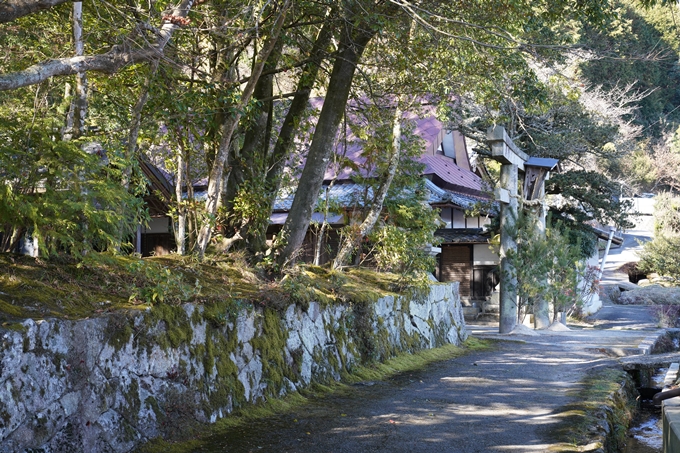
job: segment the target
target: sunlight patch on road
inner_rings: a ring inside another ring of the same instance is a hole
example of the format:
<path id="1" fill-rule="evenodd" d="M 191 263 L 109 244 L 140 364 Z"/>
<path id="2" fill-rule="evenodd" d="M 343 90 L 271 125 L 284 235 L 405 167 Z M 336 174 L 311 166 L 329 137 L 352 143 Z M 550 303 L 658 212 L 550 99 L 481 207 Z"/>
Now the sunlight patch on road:
<path id="1" fill-rule="evenodd" d="M 527 417 L 527 421 L 534 423 L 541 420 L 545 423 L 550 423 L 551 410 L 541 407 L 531 406 L 523 408 L 518 408 L 502 404 L 495 404 L 490 406 L 486 405 L 482 406 L 478 405 L 460 405 L 450 406 L 445 412 L 460 415 L 473 415 L 479 417 L 501 418 L 506 417 Z"/>
<path id="2" fill-rule="evenodd" d="M 522 444 L 523 445 L 518 445 L 496 446 L 494 448 L 495 450 L 504 451 L 510 451 L 533 452 L 539 452 L 544 453 L 550 450 L 551 444 L 528 445 Z"/>

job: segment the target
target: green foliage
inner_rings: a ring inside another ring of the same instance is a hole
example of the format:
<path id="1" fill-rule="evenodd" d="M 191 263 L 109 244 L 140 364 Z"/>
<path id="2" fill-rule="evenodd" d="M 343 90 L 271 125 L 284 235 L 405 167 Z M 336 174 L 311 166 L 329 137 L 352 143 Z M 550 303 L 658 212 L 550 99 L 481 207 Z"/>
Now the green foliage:
<path id="1" fill-rule="evenodd" d="M 552 215 L 570 229 L 582 229 L 581 224 L 593 220 L 601 223 L 629 227 L 625 203 L 621 202 L 622 186 L 619 180 L 620 173 L 605 171 L 613 168 L 612 162 L 620 163 L 623 158 L 624 145 L 621 141 L 619 128 L 614 120 L 588 108 L 582 101 L 579 91 L 555 79 L 544 82 L 533 81 L 533 89 L 541 93 L 541 102 L 536 102 L 507 90 L 499 93 L 497 104 L 485 104 L 483 108 L 473 103 L 463 103 L 463 114 L 482 114 L 472 121 L 466 121 L 466 132 L 480 142 L 484 138 L 489 125 L 502 124 L 516 144 L 530 156 L 554 158 L 560 161 L 557 171 L 551 173 L 545 187 L 546 194 L 560 197 L 548 197 Z M 527 93 L 528 85 L 522 91 Z"/>
<path id="2" fill-rule="evenodd" d="M 182 302 L 190 301 L 200 294 L 201 286 L 197 278 L 193 286 L 186 282 L 184 275 L 180 272 L 174 271 L 157 263 L 139 260 L 131 262 L 128 266 L 128 270 L 135 278 L 139 283 L 133 286 L 132 292 L 128 299 L 132 302 L 137 302 L 151 304 L 151 305 L 164 302 L 170 304 L 178 304 Z"/>
<path id="3" fill-rule="evenodd" d="M 549 244 L 547 259 L 549 265 L 545 276 L 550 283 L 545 294 L 554 307 L 555 312 L 566 312 L 569 308 L 582 302 L 577 297 L 580 273 L 585 266 L 580 260 L 580 247 L 575 247 L 569 243 L 568 238 L 558 230 L 550 229 L 546 231 L 546 240 Z"/>
<path id="4" fill-rule="evenodd" d="M 0 229 L 6 241 L 15 231 L 24 232 L 39 241 L 40 251 L 43 256 L 65 251 L 75 256 L 82 256 L 93 250 L 117 249 L 121 246 L 121 240 L 134 232 L 137 226 L 147 218 L 141 206 L 143 200 L 123 188 L 120 183 L 119 166 L 131 165 L 121 161 L 112 149 L 108 156 L 109 164 L 98 155 L 85 153 L 80 147 L 83 143 L 54 141 L 52 136 L 41 130 L 35 130 L 27 136 L 18 123 L 0 133 L 8 139 L 0 147 Z M 5 242 L 5 248 L 13 245 Z"/>
<path id="5" fill-rule="evenodd" d="M 632 1 L 625 0 L 618 3 L 617 16 L 609 28 L 595 30 L 586 26 L 583 33 L 582 41 L 587 42 L 591 49 L 604 57 L 586 60 L 581 65 L 582 76 L 593 85 L 600 85 L 609 90 L 613 89 L 617 84 L 623 86 L 633 82 L 638 90 L 655 90 L 651 94 L 638 102 L 639 110 L 633 119 L 636 123 L 647 127 L 647 134 L 652 133 L 659 138 L 668 120 L 676 124 L 680 119 L 680 114 L 675 108 L 680 101 L 680 94 L 677 89 L 680 78 L 680 73 L 677 67 L 677 54 L 680 49 L 676 20 L 674 14 L 675 5 L 668 7 L 658 6 L 648 9 L 641 8 Z"/>
<path id="6" fill-rule="evenodd" d="M 639 270 L 649 273 L 654 272 L 666 276 L 678 277 L 680 273 L 680 198 L 667 194 L 659 194 L 655 207 L 655 235 L 652 241 L 645 242 L 640 253 L 640 261 L 637 266 Z"/>
<path id="7" fill-rule="evenodd" d="M 573 220 L 575 224 L 586 222 L 593 219 L 603 224 L 613 224 L 621 228 L 628 228 L 633 225 L 627 220 L 627 214 L 629 203 L 620 199 L 621 191 L 620 185 L 601 173 L 593 171 L 579 170 L 575 170 L 564 173 L 558 173 L 552 176 L 546 183 L 546 192 L 550 194 L 560 194 L 566 202 L 557 206 L 551 206 L 551 211 L 566 221 Z"/>
<path id="8" fill-rule="evenodd" d="M 650 191 L 656 184 L 656 169 L 652 159 L 643 149 L 637 149 L 625 159 L 624 167 L 620 170 L 631 176 L 631 184 L 633 187 L 638 188 L 643 192 Z"/>
<path id="9" fill-rule="evenodd" d="M 655 228 L 655 234 L 680 234 L 680 197 L 674 195 L 670 193 L 660 193 L 655 198 L 654 212 Z"/>
<path id="10" fill-rule="evenodd" d="M 383 203 L 382 212 L 376 224 L 363 241 L 364 260 L 375 263 L 379 270 L 400 273 L 407 281 L 415 281 L 434 269 L 435 259 L 427 254 L 427 247 L 437 243 L 434 233 L 439 221 L 438 212 L 430 208 L 426 199 L 428 193 L 421 178 L 422 166 L 418 161 L 422 151 L 422 142 L 413 132 L 413 126 L 407 122 L 403 127 L 398 167 Z M 350 123 L 351 130 L 361 146 L 363 162 L 353 168 L 352 179 L 366 188 L 361 199 L 357 200 L 351 217 L 363 219 L 362 215 L 374 202 L 373 197 L 385 178 L 391 154 L 383 151 L 392 147 L 393 135 L 392 129 L 394 110 L 390 108 L 381 108 L 374 104 L 362 105 Z M 356 224 L 346 227 L 343 231 L 346 236 L 356 234 Z"/>
<path id="11" fill-rule="evenodd" d="M 219 211 L 217 221 L 220 226 L 233 225 L 240 229 L 247 225 L 250 228 L 258 230 L 264 230 L 269 222 L 270 211 L 269 207 L 270 199 L 263 180 L 248 179 L 242 183 L 238 190 L 237 194 L 233 201 L 233 205 L 229 211 L 223 210 Z"/>
<path id="12" fill-rule="evenodd" d="M 546 230 L 544 235 L 539 232 L 534 216 L 522 212 L 518 217 L 513 231 L 516 236 L 517 251 L 509 251 L 508 256 L 515 267 L 515 275 L 519 300 L 519 313 L 521 317 L 522 307 L 530 305 L 532 300 L 539 298 L 550 301 L 555 313 L 577 308 L 588 302 L 597 291 L 597 269 L 586 265 L 584 261 L 583 251 L 580 242 L 571 242 L 568 231 L 555 226 Z M 590 256 L 595 248 L 591 248 L 586 257 Z"/>
<path id="13" fill-rule="evenodd" d="M 473 97 L 490 108 L 500 110 L 508 98 L 519 100 L 530 114 L 540 113 L 549 100 L 525 56 L 525 52 L 553 60 L 563 58 L 554 46 L 572 42 L 578 21 L 588 21 L 600 26 L 615 18 L 617 12 L 607 0 L 555 1 L 470 2 L 463 8 L 452 2 L 429 2 L 423 5 L 417 23 L 392 1 L 383 5 L 363 0 L 336 8 L 335 2 L 301 2 L 288 12 L 278 56 L 264 72 L 276 75 L 274 93 L 257 92 L 256 100 L 236 110 L 253 63 L 251 49 L 262 49 L 279 4 L 230 1 L 194 3 L 188 24 L 175 31 L 156 72 L 143 65 L 129 66 L 111 76 L 90 75 L 88 124 L 107 136 L 106 149 L 122 148 L 130 125 L 130 113 L 146 76 L 151 79 L 148 107 L 142 112 L 141 149 L 162 145 L 166 162 L 183 153 L 189 181 L 195 169 L 204 177 L 222 140 L 222 123 L 235 112 L 243 116 L 230 149 L 230 180 L 223 186 L 232 191 L 222 199 L 227 210 L 220 215 L 227 225 L 225 232 L 235 231 L 245 222 L 251 231 L 262 230 L 272 200 L 262 194 L 273 192 L 279 181 L 258 182 L 274 163 L 265 158 L 276 139 L 275 110 L 282 108 L 264 101 L 280 95 L 279 86 L 289 89 L 303 73 L 311 44 L 324 22 L 331 25 L 335 39 L 339 37 L 342 20 L 356 21 L 357 30 L 378 31 L 360 63 L 372 71 L 361 71 L 361 80 L 355 81 L 356 97 L 393 95 L 415 100 L 426 97 L 434 103 L 449 104 L 452 94 Z M 49 236 L 50 240 L 79 254 L 91 248 L 118 247 L 113 239 L 123 237 L 130 217 L 140 217 L 133 200 L 123 200 L 108 187 L 87 192 L 105 212 L 94 214 L 90 201 L 59 200 L 48 209 L 66 205 L 65 214 L 80 209 L 88 220 L 59 225 L 58 231 L 43 231 L 46 225 L 31 226 L 39 239 Z M 0 58 L 4 73 L 21 69 L 42 60 L 68 56 L 71 39 L 67 27 L 71 5 L 63 4 L 0 26 L 0 47 L 7 50 Z M 118 49 L 138 49 L 157 39 L 152 31 L 171 2 L 161 1 L 142 4 L 85 3 L 84 19 L 86 52 L 101 54 L 117 44 Z M 0 94 L 0 118 L 18 118 L 25 136 L 57 137 L 71 100 L 64 85 L 70 78 L 56 77 L 32 88 Z M 201 216 L 199 203 L 176 201 L 173 214 L 189 212 L 189 235 L 195 234 L 195 225 L 215 226 L 215 216 Z M 261 130 L 263 144 L 254 151 L 241 153 L 249 129 L 263 113 L 270 118 Z M 38 160 L 44 151 L 27 142 L 23 147 L 13 138 L 11 148 L 29 150 L 27 156 Z M 327 77 L 320 75 L 314 88 L 323 93 Z M 627 33 L 627 22 L 621 21 L 615 33 Z M 70 180 L 64 174 L 60 184 L 76 184 Z M 380 167 L 380 147 L 373 162 Z M 252 245 L 259 253 L 264 240 L 260 233 L 260 245 Z M 133 163 L 120 161 L 123 172 Z M 159 129 L 168 128 L 167 136 L 160 138 Z M 586 135 L 601 137 L 591 128 Z M 123 225 L 116 233 L 108 226 Z M 77 224 L 89 231 L 75 232 Z M 53 239 L 62 231 L 65 237 Z"/>
<path id="14" fill-rule="evenodd" d="M 404 197 L 400 199 L 392 199 L 387 203 L 386 210 L 380 223 L 368 237 L 371 247 L 368 256 L 376 261 L 378 269 L 396 272 L 405 276 L 416 276 L 425 272 L 431 272 L 434 268 L 435 262 L 434 257 L 429 255 L 426 248 L 430 245 L 436 245 L 438 241 L 433 234 L 439 219 L 437 211 L 432 209 L 425 202 L 414 197 Z"/>

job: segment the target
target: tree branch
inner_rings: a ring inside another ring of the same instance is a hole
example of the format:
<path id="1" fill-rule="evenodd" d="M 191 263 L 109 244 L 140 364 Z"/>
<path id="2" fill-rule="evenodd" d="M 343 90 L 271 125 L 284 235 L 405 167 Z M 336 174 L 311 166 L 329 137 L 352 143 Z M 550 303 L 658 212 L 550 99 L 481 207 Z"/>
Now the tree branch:
<path id="1" fill-rule="evenodd" d="M 158 32 L 158 37 L 156 43 L 139 49 L 132 49 L 127 46 L 116 45 L 110 51 L 103 54 L 95 55 L 80 56 L 43 61 L 21 71 L 0 75 L 0 91 L 6 91 L 40 83 L 54 76 L 63 76 L 86 72 L 100 72 L 112 74 L 131 64 L 156 59 L 162 56 L 165 45 L 169 41 L 174 30 L 179 27 L 177 18 L 186 18 L 195 0 L 183 0 L 181 4 L 164 17 L 164 23 Z M 4 6 L 0 1 L 0 12 Z"/>
<path id="2" fill-rule="evenodd" d="M 3 1 L 0 1 L 0 23 L 5 23 L 10 22 L 24 16 L 32 14 L 73 0 L 7 0 Z"/>

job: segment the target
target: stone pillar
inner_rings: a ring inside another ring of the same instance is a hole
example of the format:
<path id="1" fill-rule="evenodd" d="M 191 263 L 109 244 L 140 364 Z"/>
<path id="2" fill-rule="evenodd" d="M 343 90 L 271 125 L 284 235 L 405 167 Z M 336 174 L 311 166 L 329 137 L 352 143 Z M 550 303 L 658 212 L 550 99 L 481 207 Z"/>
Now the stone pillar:
<path id="1" fill-rule="evenodd" d="M 135 252 L 141 254 L 142 252 L 142 226 L 140 223 L 137 228 L 135 236 Z"/>
<path id="2" fill-rule="evenodd" d="M 544 329 L 550 326 L 550 310 L 549 301 L 540 296 L 535 299 L 533 304 L 534 316 L 534 329 Z M 546 211 L 545 202 L 541 201 L 541 203 L 531 208 L 531 215 L 534 216 L 536 229 L 540 237 L 544 239 L 546 234 Z M 544 193 L 544 187 L 541 185 L 539 196 L 541 200 L 543 199 Z"/>
<path id="3" fill-rule="evenodd" d="M 517 249 L 515 237 L 515 226 L 518 213 L 518 196 L 517 192 L 518 176 L 518 166 L 514 164 L 502 164 L 501 168 L 500 185 L 509 192 L 508 203 L 501 203 L 500 242 L 500 316 L 499 333 L 504 334 L 513 330 L 516 325 L 518 317 L 517 292 L 517 278 L 514 264 L 508 257 L 508 252 Z"/>
<path id="4" fill-rule="evenodd" d="M 487 136 L 492 158 L 502 164 L 500 186 L 497 190 L 496 197 L 501 205 L 500 258 L 501 262 L 500 283 L 500 315 L 499 332 L 503 334 L 512 331 L 516 325 L 518 316 L 517 292 L 517 281 L 515 269 L 511 260 L 507 258 L 509 252 L 516 249 L 515 227 L 518 213 L 518 170 L 524 170 L 524 163 L 530 158 L 514 144 L 502 126 L 492 126 L 487 131 Z"/>

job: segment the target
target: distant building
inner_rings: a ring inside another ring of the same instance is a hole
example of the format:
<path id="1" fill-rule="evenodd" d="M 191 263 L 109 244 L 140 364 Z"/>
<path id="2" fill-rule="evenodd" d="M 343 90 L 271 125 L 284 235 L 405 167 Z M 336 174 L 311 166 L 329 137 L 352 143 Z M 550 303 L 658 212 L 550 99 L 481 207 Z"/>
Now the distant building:
<path id="1" fill-rule="evenodd" d="M 422 175 L 426 180 L 426 187 L 429 192 L 429 204 L 440 212 L 442 227 L 435 233 L 442 241 L 439 247 L 432 247 L 437 257 L 435 276 L 439 281 L 459 281 L 461 297 L 468 300 L 487 300 L 497 283 L 498 253 L 491 250 L 489 243 L 490 236 L 485 227 L 490 223 L 491 213 L 486 212 L 481 215 L 465 216 L 467 211 L 479 204 L 488 206 L 492 204 L 486 184 L 471 168 L 465 137 L 457 131 L 447 131 L 435 117 L 433 110 L 419 118 L 411 113 L 404 116 L 415 123 L 414 133 L 420 137 L 424 144 L 420 161 L 425 167 Z M 366 188 L 352 180 L 352 170 L 346 167 L 338 169 L 329 168 L 325 176 L 325 181 L 320 199 L 333 200 L 340 212 L 330 214 L 327 220 L 332 229 L 321 244 L 321 264 L 332 259 L 339 245 L 339 229 L 349 223 L 347 214 L 361 200 Z M 269 232 L 271 237 L 278 232 L 286 219 L 294 198 L 294 192 L 280 194 L 275 201 Z M 356 164 L 362 164 L 361 148 L 355 140 L 338 144 L 338 153 Z M 317 244 L 316 232 L 311 227 L 305 239 L 300 257 L 301 261 L 310 262 L 314 260 Z M 324 214 L 317 211 L 313 216 L 313 222 L 322 223 Z"/>

